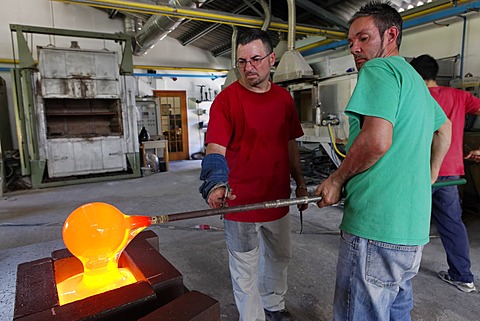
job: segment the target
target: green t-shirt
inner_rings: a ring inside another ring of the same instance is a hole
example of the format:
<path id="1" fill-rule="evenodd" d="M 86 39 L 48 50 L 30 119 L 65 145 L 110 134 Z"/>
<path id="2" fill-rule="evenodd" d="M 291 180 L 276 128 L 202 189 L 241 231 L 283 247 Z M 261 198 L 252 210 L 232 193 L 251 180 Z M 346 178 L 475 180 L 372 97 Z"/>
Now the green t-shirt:
<path id="1" fill-rule="evenodd" d="M 386 58 L 377 58 L 366 62 L 359 72 L 357 84 L 345 111 L 349 117 L 350 131 L 347 151 L 361 130 L 361 116 L 375 116 L 386 120 L 393 124 L 393 135 L 391 147 L 372 167 L 350 179 L 346 186 L 345 212 L 340 228 L 349 233 L 365 238 L 388 243 L 407 245 L 423 245 L 429 241 L 431 202 L 430 157 L 433 134 L 446 120 L 445 114 L 430 94 L 423 80 L 404 58 L 398 55 Z"/>

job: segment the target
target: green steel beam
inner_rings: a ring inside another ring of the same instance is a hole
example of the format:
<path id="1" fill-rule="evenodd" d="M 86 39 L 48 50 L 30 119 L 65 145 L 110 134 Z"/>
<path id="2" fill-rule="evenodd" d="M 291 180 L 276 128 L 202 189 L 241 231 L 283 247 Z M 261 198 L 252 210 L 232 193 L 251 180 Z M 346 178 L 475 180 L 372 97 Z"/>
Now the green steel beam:
<path id="1" fill-rule="evenodd" d="M 126 37 L 125 42 L 125 44 L 120 67 L 120 73 L 124 75 L 132 75 L 133 73 L 133 58 L 132 45 L 132 41 L 131 37 Z"/>
<path id="2" fill-rule="evenodd" d="M 18 30 L 16 34 L 17 38 L 17 44 L 19 53 L 20 67 L 21 68 L 35 68 L 35 62 L 26 40 L 21 30 L 22 29 Z"/>
<path id="3" fill-rule="evenodd" d="M 30 163 L 31 177 L 30 175 L 32 186 L 32 188 L 35 189 L 42 187 L 42 182 L 45 171 L 46 165 L 46 161 L 44 160 L 31 160 Z"/>
<path id="4" fill-rule="evenodd" d="M 30 89 L 34 88 L 32 81 L 33 73 L 33 69 L 24 69 L 20 71 L 21 77 L 21 82 L 23 99 L 23 104 L 24 114 L 26 126 L 26 138 L 30 160 L 39 160 L 39 155 L 38 136 L 36 128 L 37 123 L 36 118 L 34 96 L 33 91 Z"/>
<path id="5" fill-rule="evenodd" d="M 18 141 L 20 158 L 21 173 L 24 176 L 30 175 L 30 170 L 28 158 L 28 149 L 26 143 L 26 139 L 27 135 L 26 132 L 24 111 L 23 104 L 23 96 L 21 90 L 21 78 L 19 69 L 12 69 L 12 87 L 14 103 L 14 110 Z"/>

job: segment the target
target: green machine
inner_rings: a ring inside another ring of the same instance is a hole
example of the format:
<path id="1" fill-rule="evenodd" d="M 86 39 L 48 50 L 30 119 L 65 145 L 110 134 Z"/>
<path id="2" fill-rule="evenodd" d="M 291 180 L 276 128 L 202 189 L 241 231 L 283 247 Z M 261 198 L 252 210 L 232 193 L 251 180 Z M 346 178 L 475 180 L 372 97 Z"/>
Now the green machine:
<path id="1" fill-rule="evenodd" d="M 38 188 L 116 179 L 140 177 L 140 162 L 135 100 L 135 80 L 132 75 L 133 69 L 132 60 L 131 37 L 127 35 L 90 32 L 20 25 L 11 24 L 9 29 L 16 34 L 19 63 L 12 72 L 16 124 L 22 175 L 31 177 L 32 188 Z M 114 41 L 122 47 L 120 64 L 117 52 L 104 49 L 100 50 L 81 49 L 76 41 L 72 41 L 71 48 L 60 48 L 50 45 L 37 47 L 38 63 L 33 59 L 32 50 L 28 46 L 26 34 L 38 34 L 79 38 L 88 38 Z"/>

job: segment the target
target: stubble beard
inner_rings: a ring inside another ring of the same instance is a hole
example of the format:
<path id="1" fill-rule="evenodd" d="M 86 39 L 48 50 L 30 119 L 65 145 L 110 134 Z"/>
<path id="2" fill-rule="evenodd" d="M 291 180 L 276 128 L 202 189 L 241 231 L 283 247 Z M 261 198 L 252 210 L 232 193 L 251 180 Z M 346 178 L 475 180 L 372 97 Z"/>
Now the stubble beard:
<path id="1" fill-rule="evenodd" d="M 360 70 L 366 62 L 367 62 L 375 58 L 380 58 L 384 57 L 385 53 L 385 49 L 383 45 L 383 39 L 381 39 L 380 47 L 377 52 L 372 58 L 368 58 L 362 55 L 354 55 L 354 59 L 357 56 L 364 58 L 367 61 L 365 61 L 359 65 L 360 64 L 356 64 L 357 71 L 361 71 Z"/>
<path id="2" fill-rule="evenodd" d="M 255 75 L 257 77 L 253 78 L 249 78 L 247 73 L 246 75 L 245 73 L 244 79 L 245 83 L 249 85 L 251 87 L 255 87 L 262 83 L 265 79 L 266 78 L 261 78 L 258 73 L 251 73 L 251 75 Z"/>

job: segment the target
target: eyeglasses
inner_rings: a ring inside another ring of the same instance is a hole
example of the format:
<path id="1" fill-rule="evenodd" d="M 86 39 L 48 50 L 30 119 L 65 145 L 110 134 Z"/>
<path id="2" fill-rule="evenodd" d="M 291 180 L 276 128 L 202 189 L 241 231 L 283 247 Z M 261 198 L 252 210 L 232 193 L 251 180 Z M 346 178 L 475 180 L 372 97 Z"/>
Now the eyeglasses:
<path id="1" fill-rule="evenodd" d="M 245 68 L 247 64 L 248 63 L 249 63 L 254 67 L 259 66 L 264 59 L 273 53 L 274 52 L 270 52 L 270 53 L 263 57 L 255 57 L 250 60 L 240 59 L 237 60 L 236 65 L 237 68 Z"/>

